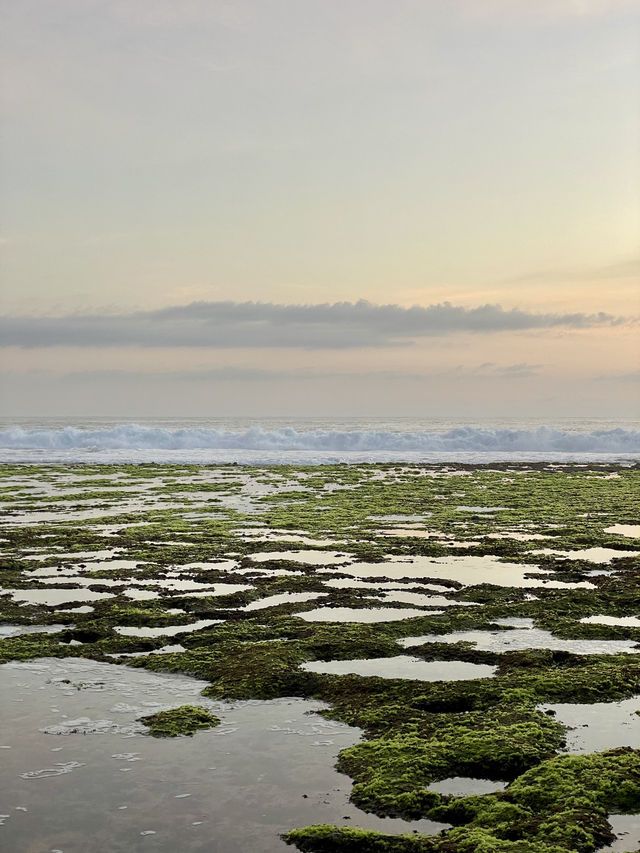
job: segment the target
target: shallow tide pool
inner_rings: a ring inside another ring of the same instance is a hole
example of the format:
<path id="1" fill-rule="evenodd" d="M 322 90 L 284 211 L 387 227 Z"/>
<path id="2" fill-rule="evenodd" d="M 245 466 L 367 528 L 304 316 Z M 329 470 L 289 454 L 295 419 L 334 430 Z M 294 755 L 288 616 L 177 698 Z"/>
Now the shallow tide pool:
<path id="1" fill-rule="evenodd" d="M 339 750 L 359 741 L 359 730 L 320 717 L 321 702 L 297 699 L 227 703 L 208 700 L 199 695 L 206 683 L 181 676 L 160 675 L 126 667 L 75 659 L 31 661 L 0 666 L 0 743 L 6 787 L 1 810 L 7 817 L 0 829 L 0 846 L 7 850 L 75 853 L 82 850 L 184 853 L 283 853 L 288 849 L 278 835 L 296 826 L 312 823 L 332 823 L 391 832 L 437 832 L 446 825 L 428 821 L 411 823 L 365 814 L 349 803 L 350 781 L 332 768 Z M 222 719 L 219 727 L 177 739 L 153 739 L 135 718 L 182 704 L 200 704 Z"/>
<path id="2" fill-rule="evenodd" d="M 310 622 L 352 622 L 369 623 L 399 621 L 408 618 L 433 614 L 443 611 L 432 611 L 407 608 L 372 608 L 322 607 L 294 614 L 298 617 Z"/>
<path id="3" fill-rule="evenodd" d="M 553 580 L 553 576 L 534 565 L 503 562 L 495 555 L 485 556 L 454 556 L 439 558 L 416 556 L 409 558 L 391 558 L 383 562 L 370 563 L 364 562 L 351 563 L 340 567 L 340 572 L 360 578 L 369 578 L 382 577 L 439 579 L 455 581 L 466 586 L 489 584 L 506 587 L 531 588 L 551 588 L 556 589 L 595 588 L 591 582 L 564 582 Z"/>
<path id="4" fill-rule="evenodd" d="M 427 643 L 468 643 L 478 650 L 496 652 L 517 651 L 531 649 L 547 649 L 567 652 L 578 655 L 627 654 L 640 654 L 640 644 L 634 641 L 597 639 L 564 639 L 556 637 L 548 631 L 536 628 L 515 628 L 511 630 L 491 631 L 474 630 L 454 632 L 441 635 L 426 635 L 402 638 L 397 642 L 405 648 L 421 645 Z"/>
<path id="5" fill-rule="evenodd" d="M 406 655 L 400 655 L 391 658 L 321 661 L 308 662 L 301 665 L 302 669 L 311 672 L 330 674 L 354 674 L 362 676 L 375 676 L 387 679 L 404 679 L 420 681 L 454 681 L 493 677 L 497 668 L 489 665 L 468 663 L 460 661 L 426 661 Z"/>
<path id="6" fill-rule="evenodd" d="M 541 711 L 553 711 L 555 720 L 568 727 L 567 738 L 567 751 L 573 753 L 601 752 L 610 749 L 629 746 L 635 749 L 640 749 L 640 704 L 640 695 L 618 702 L 605 702 L 589 704 L 565 703 L 539 705 Z"/>

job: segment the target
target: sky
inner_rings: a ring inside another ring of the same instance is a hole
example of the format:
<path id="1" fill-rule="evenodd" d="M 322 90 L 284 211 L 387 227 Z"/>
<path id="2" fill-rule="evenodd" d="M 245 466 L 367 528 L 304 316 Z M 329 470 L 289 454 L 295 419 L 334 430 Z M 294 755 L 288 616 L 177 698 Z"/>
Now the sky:
<path id="1" fill-rule="evenodd" d="M 640 160 L 638 5 L 633 0 L 59 0 L 0 0 L 2 101 L 0 272 L 0 392 L 5 416 L 109 415 L 126 419 L 145 416 L 492 416 L 629 418 L 640 414 L 638 383 L 640 376 Z"/>

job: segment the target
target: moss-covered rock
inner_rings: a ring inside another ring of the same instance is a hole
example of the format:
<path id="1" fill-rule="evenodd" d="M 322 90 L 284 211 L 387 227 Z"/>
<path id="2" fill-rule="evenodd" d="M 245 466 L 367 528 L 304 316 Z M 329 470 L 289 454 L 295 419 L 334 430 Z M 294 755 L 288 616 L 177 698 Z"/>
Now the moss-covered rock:
<path id="1" fill-rule="evenodd" d="M 186 705 L 176 708 L 159 712 L 139 718 L 140 722 L 149 727 L 149 734 L 155 737 L 176 737 L 182 735 L 191 735 L 196 731 L 210 728 L 220 725 L 220 720 L 202 707 Z"/>
<path id="2" fill-rule="evenodd" d="M 421 682 L 308 673 L 300 666 L 307 661 L 394 657 L 403 637 L 469 630 L 510 630 L 496 619 L 526 617 L 559 638 L 640 640 L 640 627 L 582 623 L 587 615 L 635 616 L 640 610 L 640 557 L 640 541 L 604 531 L 613 524 L 637 522 L 640 512 L 640 466 L 566 465 L 416 466 L 390 463 L 381 465 L 289 466 L 267 467 L 166 465 L 0 466 L 0 513 L 9 517 L 44 510 L 54 517 L 46 523 L 4 525 L 0 578 L 3 590 L 54 587 L 56 577 L 77 591 L 79 605 L 86 587 L 111 596 L 91 603 L 92 609 L 22 604 L 0 593 L 0 620 L 13 624 L 66 626 L 56 634 L 27 634 L 0 640 L 0 662 L 48 656 L 78 656 L 195 676 L 208 681 L 207 695 L 223 698 L 314 697 L 328 703 L 324 715 L 363 729 L 363 741 L 340 754 L 338 766 L 354 780 L 352 799 L 362 808 L 384 815 L 440 820 L 454 827 L 438 836 L 390 835 L 337 827 L 312 827 L 291 832 L 286 840 L 304 850 L 397 853 L 590 853 L 612 839 L 606 814 L 639 810 L 637 753 L 631 749 L 578 757 L 560 754 L 565 730 L 535 707 L 544 702 L 612 702 L 640 693 L 640 655 L 582 655 L 540 648 L 500 653 L 478 651 L 473 644 L 428 643 L 409 652 L 426 660 L 459 660 L 497 665 L 496 677 L 467 681 Z M 404 607 L 386 596 L 385 578 L 425 596 L 436 582 L 449 604 L 410 619 L 378 624 L 306 622 L 298 614 L 312 607 Z M 499 586 L 486 577 L 471 587 L 441 575 L 443 557 L 502 557 L 533 578 L 582 584 L 579 588 Z M 482 796 L 447 797 L 430 790 L 430 784 L 456 774 L 509 781 L 506 790 Z M 159 735 L 190 733 L 215 720 L 205 710 L 187 706 L 147 718 L 160 718 Z M 202 630 L 180 633 L 172 653 L 161 653 L 168 636 L 130 637 L 115 631 L 116 626 L 185 627 L 200 619 L 223 620 Z M 563 552 L 597 546 L 613 549 L 609 575 L 594 575 L 591 561 L 535 552 L 541 547 Z M 244 610 L 249 603 L 287 592 L 323 592 L 323 599 Z M 225 595 L 189 593 L 189 589 L 232 581 L 251 586 Z M 353 582 L 347 566 L 357 560 L 376 564 L 377 575 Z M 312 562 L 299 562 L 290 552 L 302 532 L 314 553 Z M 105 563 L 78 565 L 82 551 L 116 550 Z M 416 538 L 401 517 L 420 517 L 433 536 Z M 236 498 L 251 479 L 250 512 L 238 511 Z M 102 510 L 102 518 L 71 519 L 88 507 Z M 424 561 L 425 576 L 413 577 L 416 557 Z M 274 538 L 260 538 L 260 525 L 275 530 Z M 401 536 L 387 535 L 388 526 L 402 526 Z M 429 578 L 429 558 L 440 561 Z M 499 507 L 490 513 L 476 511 L 477 506 Z M 39 496 L 29 486 L 47 487 Z"/>

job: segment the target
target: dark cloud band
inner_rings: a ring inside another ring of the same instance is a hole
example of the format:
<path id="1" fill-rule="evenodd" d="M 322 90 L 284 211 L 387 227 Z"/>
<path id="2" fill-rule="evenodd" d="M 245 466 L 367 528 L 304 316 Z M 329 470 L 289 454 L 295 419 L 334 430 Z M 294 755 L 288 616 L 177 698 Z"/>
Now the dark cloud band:
<path id="1" fill-rule="evenodd" d="M 486 305 L 470 308 L 444 303 L 423 307 L 406 308 L 396 305 L 378 305 L 367 302 L 302 305 L 228 301 L 224 302 L 200 302 L 150 311 L 115 314 L 75 314 L 57 317 L 41 316 L 9 316 L 0 318 L 0 339 L 3 345 L 29 348 L 69 346 L 78 347 L 106 347 L 137 346 L 142 347 L 273 348 L 340 349 L 407 345 L 420 338 L 458 333 L 491 333 L 564 328 L 578 329 L 622 324 L 627 320 L 603 313 L 587 315 L 582 313 L 560 314 L 528 312 L 516 309 L 506 310 L 499 305 Z"/>

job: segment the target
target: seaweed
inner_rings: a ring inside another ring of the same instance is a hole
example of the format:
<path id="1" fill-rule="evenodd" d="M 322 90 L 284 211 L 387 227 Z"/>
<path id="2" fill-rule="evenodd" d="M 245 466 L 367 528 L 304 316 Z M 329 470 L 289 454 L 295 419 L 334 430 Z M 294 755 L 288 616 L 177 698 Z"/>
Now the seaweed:
<path id="1" fill-rule="evenodd" d="M 149 727 L 149 734 L 154 737 L 165 737 L 192 736 L 196 731 L 215 727 L 219 725 L 221 721 L 202 707 L 184 705 L 176 708 L 157 712 L 147 716 L 141 717 L 138 721 Z"/>

